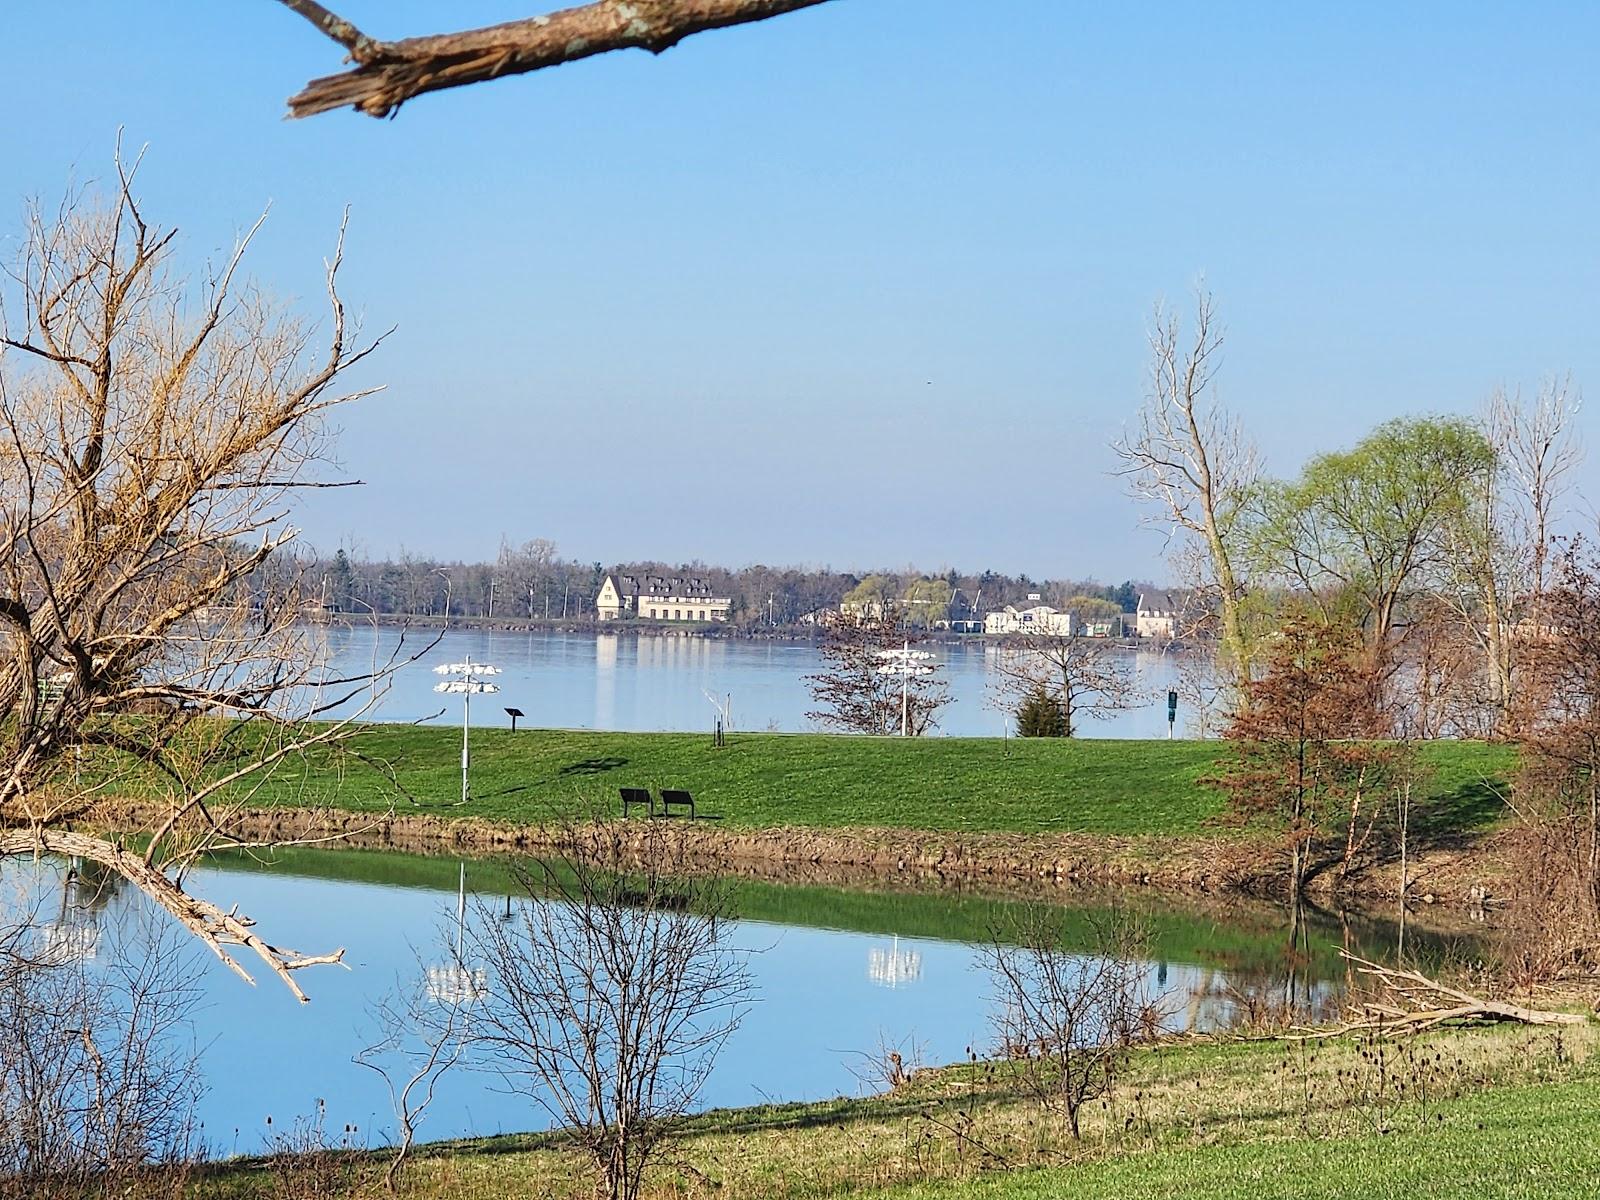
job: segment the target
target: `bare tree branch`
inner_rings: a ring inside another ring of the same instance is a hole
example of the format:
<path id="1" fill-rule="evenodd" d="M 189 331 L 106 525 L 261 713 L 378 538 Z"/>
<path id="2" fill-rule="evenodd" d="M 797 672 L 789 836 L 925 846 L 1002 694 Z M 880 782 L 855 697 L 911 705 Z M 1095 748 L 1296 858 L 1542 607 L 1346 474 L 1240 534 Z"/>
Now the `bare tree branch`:
<path id="1" fill-rule="evenodd" d="M 375 40 L 313 0 L 280 0 L 346 49 L 356 65 L 351 71 L 314 80 L 289 100 L 290 116 L 299 118 L 348 106 L 374 117 L 388 116 L 406 101 L 425 93 L 537 70 L 621 49 L 640 48 L 658 55 L 689 36 L 711 30 L 756 22 L 825 2 L 821 0 L 606 0 L 479 29 L 387 41 Z"/>

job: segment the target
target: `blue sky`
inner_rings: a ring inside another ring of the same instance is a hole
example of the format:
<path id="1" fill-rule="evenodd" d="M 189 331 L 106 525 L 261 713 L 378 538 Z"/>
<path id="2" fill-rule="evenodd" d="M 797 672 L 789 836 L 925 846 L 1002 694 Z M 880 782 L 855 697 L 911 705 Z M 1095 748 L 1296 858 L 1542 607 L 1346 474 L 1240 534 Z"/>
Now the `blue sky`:
<path id="1" fill-rule="evenodd" d="M 252 261 L 257 279 L 312 311 L 342 206 L 352 206 L 345 294 L 371 327 L 399 330 L 361 379 L 389 389 L 342 414 L 341 459 L 368 486 L 313 494 L 299 516 L 315 545 L 473 557 L 539 535 L 579 558 L 986 568 L 1108 579 L 1160 574 L 1161 541 L 1122 493 L 1107 446 L 1141 396 L 1149 312 L 1162 296 L 1180 303 L 1203 276 L 1230 331 L 1221 387 L 1280 473 L 1400 412 L 1472 411 L 1496 385 L 1532 387 L 1553 371 L 1600 387 L 1600 86 L 1594 70 L 1600 7 L 1593 4 L 1114 5 L 1034 0 L 840 0 L 768 23 L 694 38 L 658 59 L 636 51 L 415 101 L 386 123 L 345 113 L 285 122 L 285 96 L 338 66 L 338 50 L 273 0 L 147 4 L 10 5 L 0 49 L 0 250 L 11 252 L 22 198 L 105 174 L 116 129 L 151 148 L 142 177 L 148 212 L 182 229 L 192 259 L 215 255 L 270 201 L 273 212 Z M 540 0 L 360 2 L 339 9 L 376 36 L 400 36 L 529 15 Z"/>

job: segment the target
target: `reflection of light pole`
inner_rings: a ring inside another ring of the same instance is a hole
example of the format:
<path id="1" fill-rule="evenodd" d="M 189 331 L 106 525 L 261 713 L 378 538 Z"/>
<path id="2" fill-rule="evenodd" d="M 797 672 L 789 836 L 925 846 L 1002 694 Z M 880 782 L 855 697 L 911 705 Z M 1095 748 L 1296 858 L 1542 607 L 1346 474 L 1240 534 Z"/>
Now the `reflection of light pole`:
<path id="1" fill-rule="evenodd" d="M 481 677 L 501 674 L 499 668 L 485 664 L 473 664 L 469 656 L 464 662 L 442 665 L 434 668 L 435 674 L 457 676 L 436 684 L 434 690 L 440 693 L 458 693 L 463 695 L 462 794 L 462 804 L 466 803 L 469 797 L 469 757 L 470 695 L 476 693 L 493 693 L 499 690 L 496 685 L 483 681 Z"/>
<path id="2" fill-rule="evenodd" d="M 910 651 L 908 639 L 902 649 L 878 651 L 875 656 L 886 661 L 876 669 L 881 674 L 899 674 L 902 679 L 902 712 L 901 737 L 909 734 L 909 680 L 912 676 L 927 676 L 933 674 L 935 668 L 926 664 L 934 657 L 930 653 L 919 651 Z"/>
<path id="3" fill-rule="evenodd" d="M 487 995 L 486 974 L 483 968 L 471 968 L 464 962 L 465 890 L 465 862 L 460 867 L 457 913 L 457 926 L 454 959 L 449 962 L 425 967 L 424 984 L 427 997 L 437 1004 L 455 1007 L 474 1003 Z"/>
<path id="4" fill-rule="evenodd" d="M 93 960 L 97 954 L 99 931 L 92 911 L 80 901 L 76 903 L 70 902 L 70 892 L 82 887 L 79 859 L 73 857 L 63 878 L 60 910 L 56 921 L 46 923 L 46 960 L 55 965 L 63 965 L 70 962 Z"/>
<path id="5" fill-rule="evenodd" d="M 898 935 L 894 935 L 892 948 L 887 951 L 880 947 L 874 947 L 869 951 L 868 976 L 871 981 L 885 987 L 894 988 L 920 980 L 922 971 L 922 956 L 917 950 L 902 950 L 898 944 Z"/>

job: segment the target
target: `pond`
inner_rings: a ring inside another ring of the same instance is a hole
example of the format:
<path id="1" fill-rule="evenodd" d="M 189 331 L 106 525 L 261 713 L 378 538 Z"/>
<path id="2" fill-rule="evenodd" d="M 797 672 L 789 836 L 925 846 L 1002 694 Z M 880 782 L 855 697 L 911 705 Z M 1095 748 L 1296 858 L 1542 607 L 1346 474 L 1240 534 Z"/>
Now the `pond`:
<path id="1" fill-rule="evenodd" d="M 206 1087 L 197 1104 L 207 1146 L 220 1155 L 262 1150 L 269 1116 L 278 1130 L 324 1103 L 328 1130 L 356 1126 L 358 1145 L 384 1143 L 394 1126 L 381 1080 L 351 1061 L 377 1034 L 368 1008 L 400 982 L 416 980 L 454 930 L 458 860 L 348 849 L 278 851 L 270 862 L 231 858 L 194 871 L 191 890 L 257 917 L 270 939 L 312 954 L 347 947 L 346 967 L 317 967 L 298 976 L 313 1001 L 302 1006 L 274 979 L 262 976 L 253 989 L 190 946 L 203 1000 L 192 1021 Z M 879 883 L 843 888 L 742 880 L 737 943 L 751 951 L 756 1001 L 722 1054 L 700 1100 L 705 1107 L 819 1099 L 865 1091 L 858 1075 L 867 1053 L 890 1044 L 930 1065 L 990 1051 L 991 986 L 978 965 L 978 946 L 1020 908 L 1017 898 L 957 891 L 925 894 Z M 1342 990 L 1341 944 L 1374 956 L 1392 953 L 1396 931 L 1388 921 L 1323 915 L 1308 920 L 1304 939 L 1292 947 L 1287 913 L 1263 903 L 1183 903 L 1146 896 L 1134 902 L 1150 933 L 1144 976 L 1172 1029 L 1205 1029 L 1229 1022 L 1243 996 L 1291 996 L 1313 1015 L 1330 1013 Z M 11 863 L 0 867 L 0 893 L 9 905 L 32 902 L 53 942 L 86 955 L 96 970 L 151 919 L 142 897 L 128 887 L 68 885 L 66 863 Z M 509 1093 L 497 1075 L 461 1069 L 447 1077 L 420 1133 L 426 1139 L 539 1129 L 547 1120 L 528 1098 Z M 466 861 L 466 885 L 481 916 L 519 905 L 506 861 Z M 1067 896 L 1062 909 L 1071 929 L 1105 907 L 1103 899 Z M 1407 947 L 1422 958 L 1442 952 L 1447 939 L 1410 932 Z"/>
<path id="2" fill-rule="evenodd" d="M 499 694 L 473 702 L 474 723 L 506 724 L 505 705 L 523 710 L 525 726 L 623 731 L 697 731 L 711 729 L 716 714 L 709 696 L 730 701 L 735 730 L 796 732 L 816 728 L 806 715 L 814 707 L 804 680 L 823 666 L 816 643 L 656 634 L 528 633 L 420 630 L 406 633 L 404 655 L 414 654 L 438 640 L 418 661 L 400 666 L 370 718 L 383 721 L 461 721 L 461 705 L 455 697 L 436 695 L 434 667 L 467 658 L 500 667 Z M 953 700 L 940 714 L 938 732 L 950 736 L 999 736 L 1014 731 L 1012 716 L 994 702 L 996 646 L 971 637 L 929 644 L 948 682 Z M 1099 737 L 1155 738 L 1167 735 L 1165 692 L 1177 682 L 1177 667 L 1172 656 L 1157 650 L 1118 648 L 1113 652 L 1139 693 L 1139 704 L 1102 720 L 1085 718 L 1084 734 Z M 332 624 L 315 629 L 330 671 L 336 676 L 360 675 L 389 660 L 402 640 L 398 629 Z M 1178 735 L 1188 730 L 1191 713 L 1179 712 Z"/>

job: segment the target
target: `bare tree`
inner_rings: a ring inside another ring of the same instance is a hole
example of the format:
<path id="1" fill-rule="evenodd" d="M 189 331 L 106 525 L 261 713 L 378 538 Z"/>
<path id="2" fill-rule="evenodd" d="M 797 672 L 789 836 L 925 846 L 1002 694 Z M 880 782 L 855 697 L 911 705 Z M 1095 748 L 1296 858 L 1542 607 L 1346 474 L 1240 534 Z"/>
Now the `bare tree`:
<path id="1" fill-rule="evenodd" d="M 149 1167 L 185 1162 L 198 1150 L 193 1105 L 201 1089 L 189 1018 L 201 997 L 191 981 L 193 970 L 174 931 L 139 922 L 94 940 L 52 937 L 57 928 L 45 920 L 13 925 L 0 939 L 0 1066 L 0 1196 L 112 1194 Z M 46 866 L 36 873 L 42 881 L 56 880 L 57 870 Z M 63 873 L 60 886 L 71 892 L 76 884 Z"/>
<path id="2" fill-rule="evenodd" d="M 416 973 L 370 1007 L 369 1016 L 375 1023 L 378 1037 L 358 1052 L 353 1061 L 378 1075 L 384 1082 L 396 1122 L 397 1143 L 384 1173 L 385 1186 L 392 1195 L 397 1189 L 400 1173 L 411 1151 L 418 1130 L 434 1100 L 441 1082 L 465 1057 L 471 1045 L 473 1005 L 482 999 L 478 978 L 458 957 L 453 957 L 446 967 L 427 967 L 419 962 Z M 448 984 L 443 989 L 437 984 L 441 970 Z M 440 938 L 441 946 L 450 947 L 448 938 Z"/>
<path id="3" fill-rule="evenodd" d="M 563 835 L 567 850 L 559 860 L 524 867 L 518 876 L 530 899 L 510 923 L 485 912 L 469 938 L 469 955 L 487 968 L 487 997 L 477 1017 L 476 1042 L 487 1051 L 512 1087 L 530 1094 L 586 1151 L 607 1200 L 634 1200 L 647 1164 L 695 1102 L 720 1049 L 742 1020 L 753 986 L 743 954 L 733 944 L 732 892 L 727 881 L 688 874 L 679 847 L 657 823 L 646 826 L 642 845 L 633 827 L 600 820 L 568 824 Z"/>
<path id="4" fill-rule="evenodd" d="M 1065 636 L 1031 635 L 997 646 L 993 660 L 999 704 L 1013 712 L 1024 702 L 1041 694 L 1053 701 L 1064 718 L 1063 736 L 1072 737 L 1079 731 L 1081 717 L 1104 719 L 1138 704 L 1140 696 L 1131 673 L 1120 663 L 1118 647 L 1110 638 L 1092 638 L 1074 634 Z"/>
<path id="5" fill-rule="evenodd" d="M 1466 636 L 1478 646 L 1483 663 L 1487 707 L 1497 730 L 1515 709 L 1520 647 L 1527 641 L 1523 634 L 1545 623 L 1544 601 L 1551 584 L 1550 560 L 1555 528 L 1582 452 L 1573 424 L 1582 402 L 1567 379 L 1553 379 L 1544 385 L 1531 403 L 1515 392 L 1496 391 L 1488 403 L 1481 426 L 1494 452 L 1494 468 L 1479 479 L 1470 506 L 1451 530 L 1449 586 L 1443 590 L 1457 612 Z"/>
<path id="6" fill-rule="evenodd" d="M 1573 487 L 1572 475 L 1584 456 L 1574 425 L 1582 401 L 1567 377 L 1551 379 L 1542 386 L 1531 404 L 1515 393 L 1498 392 L 1491 401 L 1486 423 L 1491 441 L 1510 480 L 1512 495 L 1507 504 L 1512 540 L 1521 547 L 1526 566 L 1527 590 L 1537 602 L 1551 585 L 1550 568 L 1556 524 L 1562 514 L 1562 503 Z"/>
<path id="7" fill-rule="evenodd" d="M 1232 711 L 1233 679 L 1207 648 L 1180 647 L 1163 652 L 1171 663 L 1176 677 L 1173 690 L 1178 692 L 1184 710 L 1186 727 L 1191 736 L 1204 739 L 1215 736 L 1226 723 Z"/>
<path id="8" fill-rule="evenodd" d="M 980 953 L 996 989 L 994 1026 L 1001 1053 L 1017 1064 L 1019 1082 L 1044 1107 L 1064 1115 L 1073 1138 L 1081 1137 L 1080 1117 L 1084 1106 L 1110 1092 L 1133 1044 L 1156 1026 L 1156 1013 L 1145 995 L 1143 955 L 1145 940 L 1141 927 L 1127 914 L 1118 912 L 1091 919 L 1092 944 L 1073 948 L 1063 909 L 1040 905 L 1025 906 L 1014 924 L 998 931 Z"/>
<path id="9" fill-rule="evenodd" d="M 1196 588 L 1215 603 L 1219 614 L 1221 648 L 1235 686 L 1237 704 L 1247 704 L 1252 658 L 1238 542 L 1259 473 L 1257 453 L 1239 425 L 1218 403 L 1213 386 L 1224 342 L 1212 296 L 1202 291 L 1197 297 L 1193 327 L 1186 339 L 1177 315 L 1158 307 L 1149 340 L 1151 351 L 1150 382 L 1134 428 L 1113 445 L 1133 497 L 1153 507 L 1152 520 L 1169 528 L 1169 535 L 1198 539 L 1204 554 L 1183 559 L 1201 568 Z"/>
<path id="10" fill-rule="evenodd" d="M 759 21 L 819 4 L 825 0 L 600 0 L 543 15 L 467 31 L 383 41 L 370 37 L 314 0 L 280 0 L 341 46 L 356 65 L 346 73 L 313 80 L 289 102 L 291 116 L 301 117 L 348 106 L 374 117 L 388 116 L 409 99 L 425 93 L 525 73 L 620 49 L 641 48 L 657 55 L 696 33 Z"/>
<path id="11" fill-rule="evenodd" d="M 10 281 L 0 338 L 0 776 L 0 856 L 58 854 L 97 862 L 137 886 L 247 980 L 240 952 L 253 954 L 303 1000 L 292 973 L 341 954 L 306 956 L 270 943 L 247 916 L 184 891 L 183 869 L 214 846 L 241 843 L 230 826 L 259 783 L 315 747 L 331 755 L 353 729 L 349 720 L 308 726 L 300 719 L 376 686 L 374 679 L 325 679 L 301 626 L 299 588 L 261 585 L 257 573 L 296 533 L 284 518 L 295 488 L 322 486 L 315 471 L 326 450 L 323 416 L 363 392 L 336 391 L 337 380 L 376 345 L 355 346 L 336 287 L 341 248 L 325 266 L 330 319 L 325 350 L 313 353 L 313 330 L 237 276 L 255 226 L 214 272 L 195 283 L 174 266 L 174 232 L 148 224 L 119 153 L 115 190 L 105 206 L 74 195 L 53 214 L 33 206 Z M 103 796 L 146 796 L 157 815 L 142 844 L 87 832 L 86 822 Z"/>
<path id="12" fill-rule="evenodd" d="M 841 615 L 828 619 L 820 652 L 825 664 L 821 672 L 804 677 L 818 708 L 807 714 L 808 719 L 830 728 L 856 733 L 887 734 L 899 732 L 903 723 L 910 736 L 922 736 L 937 726 L 938 712 L 951 701 L 948 686 L 934 663 L 930 674 L 903 677 L 884 668 L 893 664 L 887 656 L 917 644 L 919 636 L 908 630 L 893 609 L 886 616 L 853 618 Z"/>
<path id="13" fill-rule="evenodd" d="M 1549 628 L 1527 647 L 1530 673 L 1539 683 L 1523 696 L 1519 724 L 1522 754 L 1514 801 L 1526 824 L 1537 827 L 1543 869 L 1565 884 L 1565 906 L 1580 915 L 1585 934 L 1584 956 L 1600 959 L 1595 947 L 1600 944 L 1600 555 L 1581 539 L 1574 539 L 1557 559 L 1549 594 Z"/>

